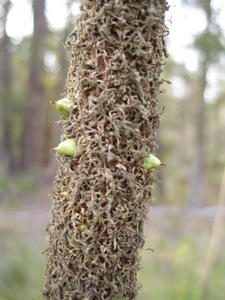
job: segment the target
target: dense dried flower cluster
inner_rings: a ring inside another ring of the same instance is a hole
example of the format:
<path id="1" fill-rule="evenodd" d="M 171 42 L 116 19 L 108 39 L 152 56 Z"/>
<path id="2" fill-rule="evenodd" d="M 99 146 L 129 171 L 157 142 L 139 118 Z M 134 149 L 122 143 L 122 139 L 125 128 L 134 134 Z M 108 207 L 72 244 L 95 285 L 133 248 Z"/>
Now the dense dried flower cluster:
<path id="1" fill-rule="evenodd" d="M 49 245 L 47 252 L 46 283 L 43 293 L 47 299 L 95 300 L 106 299 L 134 299 L 138 292 L 137 273 L 139 266 L 139 250 L 144 245 L 143 226 L 148 212 L 154 175 L 143 167 L 144 158 L 155 150 L 155 138 L 159 123 L 159 114 L 157 110 L 161 71 L 167 56 L 164 39 L 167 32 L 164 22 L 164 15 L 167 8 L 166 0 L 81 0 L 81 16 L 76 21 L 75 28 L 68 38 L 66 44 L 70 57 L 70 66 L 66 86 L 66 96 L 74 102 L 74 106 L 68 119 L 62 121 L 64 130 L 60 139 L 74 138 L 76 142 L 82 145 L 83 152 L 78 157 L 58 156 L 58 173 L 56 177 L 52 194 L 53 201 L 52 220 L 48 227 Z"/>

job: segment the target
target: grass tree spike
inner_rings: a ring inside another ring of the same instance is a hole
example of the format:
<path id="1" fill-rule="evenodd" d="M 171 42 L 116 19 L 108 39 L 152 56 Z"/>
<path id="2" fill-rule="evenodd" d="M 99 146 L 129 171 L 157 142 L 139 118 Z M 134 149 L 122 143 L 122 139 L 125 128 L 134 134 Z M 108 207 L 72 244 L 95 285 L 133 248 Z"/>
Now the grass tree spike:
<path id="1" fill-rule="evenodd" d="M 81 15 L 77 18 L 74 30 L 68 37 L 66 45 L 71 60 L 66 85 L 66 93 L 70 99 L 77 99 L 77 109 L 71 110 L 71 116 L 63 122 L 62 136 L 76 136 L 76 140 L 81 140 L 85 148 L 79 161 L 57 156 L 58 162 L 58 171 L 52 193 L 53 206 L 51 223 L 53 229 L 48 231 L 49 245 L 47 250 L 46 279 L 43 293 L 48 300 L 62 299 L 67 300 L 110 300 L 115 299 L 132 300 L 136 298 L 139 288 L 137 280 L 137 272 L 139 268 L 140 250 L 144 244 L 143 228 L 149 209 L 146 199 L 151 197 L 154 179 L 152 174 L 143 168 L 143 153 L 156 150 L 156 134 L 158 130 L 160 119 L 157 106 L 162 69 L 167 55 L 165 40 L 167 29 L 165 25 L 165 12 L 168 8 L 166 0 L 81 0 Z M 69 196 L 64 202 L 59 192 L 66 189 Z M 83 223 L 86 229 L 81 233 L 79 227 Z"/>
<path id="2" fill-rule="evenodd" d="M 57 101 L 50 101 L 50 103 L 56 107 L 56 108 L 60 113 L 62 115 L 67 118 L 70 116 L 70 110 L 73 105 L 74 105 L 73 101 L 67 98 L 62 98 L 64 99 L 61 99 Z"/>
<path id="3" fill-rule="evenodd" d="M 60 154 L 63 155 L 74 157 L 80 155 L 82 151 L 82 146 L 80 144 L 76 144 L 75 140 L 73 138 L 69 138 L 60 143 L 57 147 L 56 147 L 51 150 L 55 151 Z"/>

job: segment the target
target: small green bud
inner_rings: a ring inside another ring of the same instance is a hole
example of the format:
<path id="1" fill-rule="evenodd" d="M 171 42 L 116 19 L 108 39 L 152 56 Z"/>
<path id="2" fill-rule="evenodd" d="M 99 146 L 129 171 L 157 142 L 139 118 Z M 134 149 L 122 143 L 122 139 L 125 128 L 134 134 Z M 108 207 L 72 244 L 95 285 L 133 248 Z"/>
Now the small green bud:
<path id="1" fill-rule="evenodd" d="M 66 192 L 68 191 L 63 191 L 59 194 L 61 194 L 61 196 L 66 197 L 68 193 Z"/>
<path id="2" fill-rule="evenodd" d="M 146 170 L 157 169 L 162 165 L 161 161 L 155 156 L 153 154 L 149 154 L 148 156 L 144 158 L 144 167 Z"/>
<path id="3" fill-rule="evenodd" d="M 79 227 L 80 232 L 84 232 L 85 230 L 85 225 L 84 224 L 80 224 Z"/>
<path id="4" fill-rule="evenodd" d="M 78 146 L 73 138 L 69 138 L 60 143 L 57 147 L 56 147 L 51 150 L 55 151 L 60 154 L 74 157 L 80 155 L 82 152 L 82 145 L 78 144 Z"/>
<path id="5" fill-rule="evenodd" d="M 61 114 L 62 115 L 67 118 L 68 118 L 70 114 L 70 110 L 73 105 L 74 105 L 73 101 L 67 98 L 62 98 L 64 99 L 61 99 L 57 101 L 51 101 L 50 103 L 56 107 L 56 108 Z"/>

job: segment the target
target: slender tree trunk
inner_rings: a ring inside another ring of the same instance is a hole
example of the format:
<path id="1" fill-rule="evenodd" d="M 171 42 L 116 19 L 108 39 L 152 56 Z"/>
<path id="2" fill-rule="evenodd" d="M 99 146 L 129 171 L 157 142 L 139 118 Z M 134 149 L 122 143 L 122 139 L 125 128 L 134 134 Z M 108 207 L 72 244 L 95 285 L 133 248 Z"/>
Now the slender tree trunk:
<path id="1" fill-rule="evenodd" d="M 190 190 L 189 203 L 194 206 L 201 206 L 203 202 L 204 182 L 204 173 L 205 151 L 205 141 L 206 113 L 206 109 L 205 105 L 204 94 L 206 89 L 207 81 L 206 77 L 207 75 L 207 61 L 202 65 L 200 78 L 199 83 L 199 87 L 198 102 L 196 106 L 196 121 L 195 126 L 196 130 L 195 143 L 195 156 L 193 162 L 193 170 L 191 180 L 191 186 Z"/>
<path id="2" fill-rule="evenodd" d="M 137 271 L 139 267 L 139 250 L 144 244 L 143 226 L 148 212 L 154 177 L 152 171 L 146 171 L 143 166 L 144 157 L 155 150 L 156 131 L 159 125 L 159 115 L 157 111 L 158 95 L 162 66 L 165 62 L 166 53 L 164 37 L 165 33 L 164 15 L 167 5 L 165 0 L 151 0 L 135 1 L 115 0 L 103 1 L 81 0 L 81 15 L 76 23 L 74 32 L 68 37 L 67 44 L 70 55 L 70 64 L 66 89 L 68 97 L 74 101 L 74 107 L 68 120 L 63 121 L 64 127 L 61 139 L 74 138 L 84 149 L 79 157 L 58 156 L 58 170 L 52 194 L 53 203 L 52 220 L 48 227 L 49 237 L 49 246 L 47 250 L 46 283 L 43 293 L 47 299 L 94 299 L 134 299 L 139 287 L 137 283 Z"/>
<path id="3" fill-rule="evenodd" d="M 25 110 L 24 123 L 22 154 L 22 168 L 26 170 L 34 166 L 40 165 L 45 163 L 45 133 L 44 135 L 45 125 L 44 94 L 44 70 L 43 61 L 47 32 L 45 12 L 45 0 L 34 0 L 33 3 L 34 29 L 31 47 L 30 75 L 29 80 L 29 98 L 26 104 Z"/>
<path id="4" fill-rule="evenodd" d="M 10 39 L 7 34 L 6 27 L 7 17 L 10 9 L 11 3 L 9 0 L 4 0 L 2 6 L 4 12 L 2 21 L 3 25 L 3 36 L 1 42 L 1 50 L 2 48 L 1 55 L 1 81 L 3 93 L 3 99 L 1 115 L 2 119 L 3 136 L 2 141 L 3 145 L 2 150 L 3 148 L 3 164 L 4 168 L 7 173 L 11 173 L 13 170 L 13 160 L 12 141 L 11 132 L 12 112 L 11 105 L 12 107 L 11 100 L 11 88 L 12 83 L 11 68 L 10 45 Z"/>
<path id="5" fill-rule="evenodd" d="M 204 273 L 203 283 L 202 287 L 201 300 L 207 300 L 212 299 L 212 295 L 210 295 L 210 284 L 212 280 L 212 271 L 213 267 L 216 262 L 217 258 L 218 258 L 225 232 L 225 223 L 223 211 L 225 204 L 225 169 L 224 169 L 219 192 L 217 204 L 217 209 L 213 224 L 211 236 L 208 250 L 206 263 Z"/>
<path id="6" fill-rule="evenodd" d="M 58 81 L 58 87 L 57 89 L 58 93 L 62 93 L 63 88 L 64 90 L 65 83 L 65 79 L 68 68 L 69 65 L 68 58 L 65 54 L 66 52 L 65 47 L 61 47 L 59 51 L 59 63 L 61 67 L 59 72 L 65 76 L 59 76 Z M 67 0 L 66 2 L 67 12 L 68 10 L 67 21 L 67 25 L 63 31 L 61 37 L 61 43 L 64 44 L 67 37 L 71 31 L 74 22 L 74 18 L 72 14 L 71 9 L 72 3 L 77 2 L 74 0 Z"/>
<path id="7" fill-rule="evenodd" d="M 196 109 L 196 123 L 195 130 L 196 128 L 195 145 L 195 155 L 193 161 L 193 169 L 191 179 L 190 191 L 189 196 L 189 204 L 196 206 L 200 206 L 203 204 L 204 186 L 204 175 L 205 151 L 206 146 L 205 137 L 206 128 L 207 128 L 206 114 L 205 93 L 207 85 L 207 72 L 209 67 L 212 62 L 212 59 L 208 52 L 210 50 L 200 47 L 201 61 L 200 67 L 199 88 L 198 101 Z M 205 13 L 207 18 L 207 23 L 206 33 L 210 34 L 210 28 L 212 24 L 212 17 L 211 0 L 207 0 L 202 2 L 200 0 L 199 5 L 203 7 Z"/>

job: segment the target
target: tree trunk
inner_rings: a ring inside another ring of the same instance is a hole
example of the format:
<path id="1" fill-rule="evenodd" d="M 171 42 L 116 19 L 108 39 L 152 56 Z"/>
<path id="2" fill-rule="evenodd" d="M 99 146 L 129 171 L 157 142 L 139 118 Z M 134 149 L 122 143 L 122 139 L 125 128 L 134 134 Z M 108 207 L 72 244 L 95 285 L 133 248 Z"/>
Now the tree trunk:
<path id="1" fill-rule="evenodd" d="M 143 226 L 149 209 L 154 174 L 150 171 L 146 171 L 143 166 L 144 157 L 154 151 L 156 135 L 159 124 L 159 115 L 157 111 L 158 96 L 162 66 L 165 62 L 166 53 L 164 37 L 165 33 L 164 16 L 167 5 L 165 0 L 151 0 L 135 1 L 115 0 L 103 1 L 81 0 L 81 15 L 76 22 L 75 29 L 66 41 L 70 55 L 70 64 L 66 89 L 68 97 L 74 101 L 74 107 L 68 120 L 64 121 L 62 140 L 73 137 L 84 149 L 79 157 L 58 156 L 58 170 L 52 194 L 53 203 L 51 224 L 48 225 L 49 245 L 47 252 L 46 281 L 43 293 L 47 299 L 97 299 L 134 299 L 138 292 L 137 273 L 140 258 L 139 250 L 144 244 Z"/>
<path id="2" fill-rule="evenodd" d="M 206 114 L 205 93 L 207 85 L 207 72 L 212 60 L 210 53 L 207 53 L 212 49 L 206 49 L 199 46 L 201 57 L 199 83 L 199 88 L 198 101 L 196 109 L 195 144 L 195 152 L 193 162 L 193 169 L 191 178 L 191 182 L 189 196 L 189 204 L 195 206 L 200 206 L 203 204 L 204 186 L 204 174 L 205 152 L 206 147 L 205 142 L 205 135 L 207 123 L 206 120 Z M 213 21 L 212 17 L 211 0 L 204 1 L 200 1 L 199 4 L 203 8 L 207 18 L 207 24 L 206 33 L 210 33 L 210 28 Z"/>
<path id="3" fill-rule="evenodd" d="M 7 34 L 6 29 L 6 25 L 7 19 L 11 4 L 10 0 L 4 0 L 2 6 L 4 12 L 2 21 L 3 25 L 3 36 L 1 42 L 1 50 L 2 48 L 1 55 L 1 81 L 3 93 L 3 101 L 1 115 L 2 113 L 2 125 L 3 131 L 2 138 L 3 148 L 2 146 L 3 152 L 3 166 L 4 170 L 8 173 L 12 172 L 14 167 L 13 160 L 12 142 L 11 131 L 12 114 L 11 105 L 12 107 L 11 100 L 11 85 L 12 81 L 11 70 L 10 44 L 10 39 Z"/>
<path id="4" fill-rule="evenodd" d="M 66 55 L 65 54 L 65 48 L 63 47 L 62 46 L 59 50 L 58 54 L 59 64 L 61 68 L 60 69 L 60 74 L 63 74 L 63 76 L 60 76 L 59 75 L 58 82 L 58 87 L 57 89 L 58 93 L 62 93 L 62 91 L 65 85 L 65 77 L 64 75 L 67 73 L 69 62 L 68 64 L 68 59 Z M 67 0 L 66 3 L 66 7 L 68 12 L 67 16 L 67 20 L 65 29 L 62 31 L 61 38 L 61 42 L 63 45 L 65 41 L 71 30 L 72 26 L 74 22 L 74 17 L 71 11 L 71 9 L 72 3 L 77 2 L 74 0 Z"/>
<path id="5" fill-rule="evenodd" d="M 47 31 L 45 12 L 45 0 L 33 1 L 34 30 L 31 47 L 30 75 L 29 82 L 29 98 L 26 104 L 25 110 L 24 123 L 22 154 L 22 168 L 26 170 L 34 166 L 45 164 L 45 137 L 44 133 L 45 129 L 45 124 L 44 95 L 44 70 L 43 61 Z"/>
<path id="6" fill-rule="evenodd" d="M 207 61 L 203 65 L 202 63 L 200 78 L 199 83 L 199 87 L 198 102 L 196 108 L 196 123 L 195 127 L 196 131 L 195 142 L 195 153 L 193 161 L 193 169 L 192 173 L 189 200 L 189 204 L 195 206 L 201 206 L 203 202 L 204 182 L 204 173 L 205 151 L 205 130 L 206 124 L 205 117 L 206 119 L 205 113 L 206 115 L 205 109 L 206 111 L 204 96 L 205 91 L 207 83 L 207 78 L 206 80 L 207 72 Z"/>

